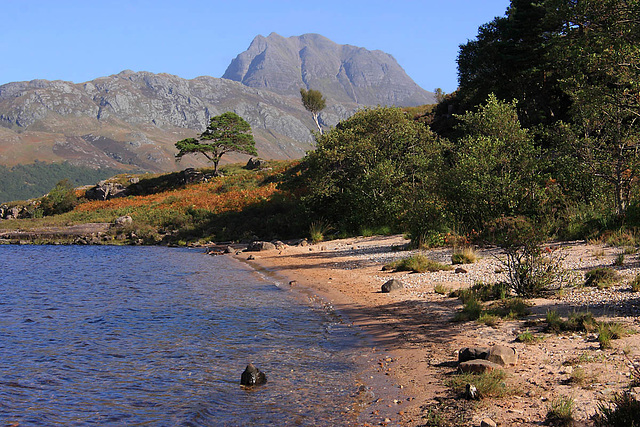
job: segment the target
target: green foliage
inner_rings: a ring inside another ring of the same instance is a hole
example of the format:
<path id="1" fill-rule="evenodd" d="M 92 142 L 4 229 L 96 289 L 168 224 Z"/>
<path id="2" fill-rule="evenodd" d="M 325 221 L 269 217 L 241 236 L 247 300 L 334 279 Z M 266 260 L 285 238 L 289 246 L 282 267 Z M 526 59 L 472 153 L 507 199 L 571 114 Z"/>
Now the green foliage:
<path id="1" fill-rule="evenodd" d="M 542 340 L 542 337 L 535 335 L 531 332 L 529 330 L 525 330 L 525 331 L 517 335 L 516 340 L 517 342 L 521 342 L 527 344 L 533 344 Z"/>
<path id="2" fill-rule="evenodd" d="M 333 227 L 329 224 L 323 221 L 313 221 L 309 227 L 309 234 L 311 239 L 313 243 L 323 242 L 329 232 L 333 231 Z"/>
<path id="3" fill-rule="evenodd" d="M 326 99 L 323 97 L 321 92 L 316 90 L 311 89 L 307 90 L 301 87 L 300 92 L 303 105 L 307 111 L 311 112 L 319 132 L 322 134 L 322 130 L 318 121 L 318 113 L 326 107 Z"/>
<path id="4" fill-rule="evenodd" d="M 568 426 L 572 424 L 573 420 L 573 413 L 575 402 L 573 398 L 564 396 L 560 396 L 554 399 L 550 404 L 546 416 L 546 420 L 550 425 L 557 426 Z"/>
<path id="5" fill-rule="evenodd" d="M 451 258 L 454 265 L 459 264 L 469 264 L 474 263 L 477 259 L 477 255 L 472 248 L 469 247 L 453 253 Z"/>
<path id="6" fill-rule="evenodd" d="M 332 130 L 318 137 L 316 150 L 307 154 L 299 168 L 290 172 L 289 179 L 283 187 L 299 194 L 303 205 L 310 213 L 311 217 L 324 218 L 341 230 L 357 232 L 363 228 L 376 228 L 382 226 L 398 227 L 411 211 L 423 217 L 425 210 L 415 208 L 429 197 L 433 199 L 435 195 L 431 191 L 438 168 L 441 162 L 441 144 L 425 126 L 412 120 L 400 108 L 378 108 L 359 111 L 347 120 L 341 122 Z"/>
<path id="7" fill-rule="evenodd" d="M 476 387 L 479 398 L 496 397 L 503 397 L 513 392 L 507 386 L 505 382 L 507 375 L 505 371 L 501 369 L 496 369 L 489 372 L 479 374 L 467 373 L 459 373 L 453 376 L 450 382 L 450 386 L 456 394 L 461 395 L 465 393 L 467 384 L 472 384 Z"/>
<path id="8" fill-rule="evenodd" d="M 206 130 L 200 135 L 199 139 L 193 138 L 182 139 L 174 144 L 179 151 L 175 158 L 179 159 L 187 154 L 200 153 L 213 163 L 214 167 L 214 174 L 217 174 L 218 163 L 223 155 L 229 152 L 236 152 L 250 155 L 257 156 L 254 139 L 251 133 L 251 127 L 244 119 L 235 113 L 231 112 L 226 112 L 221 115 L 212 117 Z"/>
<path id="9" fill-rule="evenodd" d="M 0 166 L 0 203 L 18 200 L 25 200 L 43 196 L 59 182 L 64 179 L 68 179 L 74 186 L 93 184 L 123 171 L 117 169 L 107 168 L 95 169 L 87 167 L 73 166 L 67 162 L 59 163 L 48 163 L 37 161 L 32 164 L 17 165 L 12 167 Z"/>
<path id="10" fill-rule="evenodd" d="M 57 183 L 55 187 L 45 196 L 41 199 L 40 208 L 46 216 L 60 214 L 71 211 L 77 205 L 78 201 L 74 188 L 69 181 L 65 179 Z"/>
<path id="11" fill-rule="evenodd" d="M 622 427 L 640 427 L 640 419 L 637 414 L 640 414 L 640 402 L 630 392 L 626 391 L 622 393 L 616 393 L 613 398 L 611 404 L 602 403 L 598 404 L 598 412 L 594 418 L 597 426 Z"/>
<path id="12" fill-rule="evenodd" d="M 601 289 L 609 287 L 620 280 L 620 275 L 616 271 L 609 267 L 599 267 L 588 271 L 585 275 L 585 286 L 596 286 Z"/>
<path id="13" fill-rule="evenodd" d="M 433 260 L 423 255 L 418 254 L 410 257 L 392 262 L 385 265 L 385 270 L 406 271 L 410 271 L 418 273 L 442 271 L 450 270 L 453 268 L 449 265 L 443 264 Z"/>
<path id="14" fill-rule="evenodd" d="M 581 331 L 590 332 L 596 330 L 598 327 L 598 323 L 591 312 L 574 312 L 570 313 L 567 320 L 563 320 L 559 314 L 555 310 L 547 311 L 546 320 L 547 325 L 546 329 L 550 332 L 559 333 L 566 331 Z"/>
<path id="15" fill-rule="evenodd" d="M 632 292 L 640 292 L 640 274 L 639 274 L 632 280 L 631 284 L 631 288 Z"/>
<path id="16" fill-rule="evenodd" d="M 494 242 L 504 249 L 506 259 L 504 263 L 508 276 L 509 284 L 516 295 L 524 297 L 534 297 L 555 288 L 560 288 L 566 279 L 566 272 L 561 265 L 561 259 L 554 257 L 551 250 L 543 250 L 541 244 L 544 238 L 543 230 L 522 217 L 504 217 L 494 221 L 488 230 L 488 234 Z"/>

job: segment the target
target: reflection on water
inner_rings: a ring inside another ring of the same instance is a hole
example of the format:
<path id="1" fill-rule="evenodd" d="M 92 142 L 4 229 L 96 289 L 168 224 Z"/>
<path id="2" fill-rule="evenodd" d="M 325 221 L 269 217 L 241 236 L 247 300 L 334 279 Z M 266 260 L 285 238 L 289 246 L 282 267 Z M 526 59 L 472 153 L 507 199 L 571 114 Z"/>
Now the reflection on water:
<path id="1" fill-rule="evenodd" d="M 148 247 L 0 246 L 0 420 L 9 425 L 173 425 L 196 426 L 231 425 L 343 425 L 353 422 L 350 397 L 355 388 L 353 365 L 357 336 L 318 309 L 310 309 L 307 304 L 244 266 L 225 257 L 211 257 L 194 250 Z M 255 364 L 268 375 L 268 384 L 251 391 L 239 387 L 240 374 L 249 361 Z"/>

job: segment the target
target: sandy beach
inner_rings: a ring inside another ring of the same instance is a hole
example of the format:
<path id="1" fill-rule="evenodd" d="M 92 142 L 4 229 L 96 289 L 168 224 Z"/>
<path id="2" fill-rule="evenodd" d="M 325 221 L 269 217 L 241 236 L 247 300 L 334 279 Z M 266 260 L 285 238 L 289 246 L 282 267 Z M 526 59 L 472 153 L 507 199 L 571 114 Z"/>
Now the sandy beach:
<path id="1" fill-rule="evenodd" d="M 547 299 L 530 300 L 529 316 L 515 320 L 503 320 L 492 326 L 472 321 L 456 322 L 452 319 L 462 306 L 460 300 L 435 292 L 435 288 L 459 289 L 479 282 L 492 283 L 504 279 L 500 251 L 495 248 L 477 248 L 478 262 L 464 265 L 464 272 L 446 271 L 430 273 L 414 273 L 381 271 L 385 263 L 420 252 L 439 262 L 451 264 L 452 247 L 423 251 L 397 250 L 408 242 L 401 236 L 351 238 L 306 245 L 287 245 L 281 249 L 253 252 L 239 252 L 235 258 L 282 277 L 290 291 L 302 290 L 329 303 L 343 319 L 366 332 L 370 339 L 363 354 L 362 381 L 362 424 L 411 426 L 428 425 L 460 425 L 479 426 L 483 422 L 493 421 L 498 425 L 542 425 L 551 403 L 560 396 L 574 399 L 573 415 L 578 425 L 593 425 L 591 418 L 601 402 L 608 402 L 614 394 L 629 388 L 634 368 L 640 360 L 640 337 L 634 333 L 614 341 L 611 349 L 601 350 L 595 332 L 567 332 L 559 334 L 546 332 L 544 320 L 547 312 L 553 310 L 564 316 L 573 311 L 589 310 L 598 320 L 620 322 L 633 331 L 637 331 L 640 308 L 640 293 L 631 292 L 629 283 L 640 271 L 640 262 L 636 254 L 626 254 L 623 265 L 614 267 L 622 276 L 622 280 L 610 288 L 601 290 L 595 287 L 569 286 L 562 295 Z M 469 400 L 451 388 L 451 379 L 456 375 L 459 350 L 465 347 L 487 347 L 502 344 L 515 348 L 519 358 L 516 366 L 507 366 L 505 383 L 509 391 L 505 397 Z M 585 272 L 596 267 L 611 266 L 622 249 L 581 242 L 552 244 L 554 252 L 560 254 L 574 285 L 583 283 Z M 392 278 L 402 281 L 405 288 L 389 293 L 380 293 L 381 285 Z M 533 332 L 540 339 L 530 344 L 515 341 L 517 335 L 525 331 Z"/>

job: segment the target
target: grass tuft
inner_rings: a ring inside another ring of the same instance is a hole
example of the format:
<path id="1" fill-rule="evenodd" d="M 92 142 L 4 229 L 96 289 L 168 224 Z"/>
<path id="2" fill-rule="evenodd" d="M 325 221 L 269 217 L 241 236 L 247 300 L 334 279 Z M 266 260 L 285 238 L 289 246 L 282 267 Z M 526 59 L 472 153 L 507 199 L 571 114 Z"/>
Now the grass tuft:
<path id="1" fill-rule="evenodd" d="M 414 255 L 414 256 L 389 263 L 384 266 L 384 270 L 405 271 L 410 271 L 418 273 L 442 271 L 452 270 L 450 265 L 443 264 L 433 260 L 423 255 Z"/>
<path id="2" fill-rule="evenodd" d="M 507 386 L 504 381 L 507 375 L 505 371 L 501 369 L 497 369 L 492 371 L 480 374 L 464 373 L 459 373 L 453 376 L 449 384 L 456 394 L 463 394 L 466 390 L 466 385 L 471 384 L 476 387 L 479 398 L 494 397 L 504 397 L 512 392 Z"/>
<path id="3" fill-rule="evenodd" d="M 595 269 L 591 270 L 585 274 L 585 286 L 596 286 L 600 289 L 608 288 L 620 280 L 620 275 L 614 270 L 608 267 L 600 267 Z"/>
<path id="4" fill-rule="evenodd" d="M 550 425 L 559 426 L 570 426 L 573 422 L 573 411 L 575 402 L 573 398 L 564 396 L 560 396 L 552 401 L 548 408 L 548 411 L 546 415 L 546 420 Z"/>

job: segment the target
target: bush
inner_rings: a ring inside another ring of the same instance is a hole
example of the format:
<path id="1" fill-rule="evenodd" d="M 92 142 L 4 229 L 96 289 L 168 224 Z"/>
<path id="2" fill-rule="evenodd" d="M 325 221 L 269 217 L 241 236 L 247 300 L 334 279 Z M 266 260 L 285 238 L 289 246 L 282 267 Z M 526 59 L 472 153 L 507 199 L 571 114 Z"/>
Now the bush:
<path id="1" fill-rule="evenodd" d="M 601 267 L 591 270 L 585 274 L 585 286 L 596 286 L 600 289 L 607 288 L 615 283 L 620 280 L 620 275 L 614 270 L 608 267 Z"/>
<path id="2" fill-rule="evenodd" d="M 631 288 L 632 292 L 640 292 L 640 274 L 639 274 L 632 280 L 631 284 Z"/>
<path id="3" fill-rule="evenodd" d="M 559 426 L 569 426 L 573 421 L 573 412 L 575 401 L 570 397 L 560 396 L 552 401 L 548 408 L 548 411 L 546 416 L 546 420 L 549 424 Z"/>
<path id="4" fill-rule="evenodd" d="M 56 186 L 45 196 L 41 200 L 40 206 L 45 216 L 61 214 L 73 210 L 78 203 L 78 199 L 75 193 L 75 189 L 69 181 L 66 179 L 58 182 Z"/>
<path id="5" fill-rule="evenodd" d="M 628 392 L 624 392 L 619 394 L 615 394 L 610 406 L 601 402 L 598 406 L 598 412 L 594 418 L 596 425 L 600 426 L 621 427 L 640 427 L 640 417 L 637 415 L 640 414 L 640 402 Z"/>
<path id="6" fill-rule="evenodd" d="M 596 330 L 598 327 L 598 323 L 593 316 L 591 312 L 573 312 L 569 314 L 568 318 L 565 322 L 556 311 L 548 311 L 546 315 L 547 330 L 551 332 L 558 333 L 565 331 L 583 331 L 590 332 Z"/>
<path id="7" fill-rule="evenodd" d="M 414 255 L 414 256 L 389 263 L 384 266 L 385 270 L 406 271 L 410 271 L 418 273 L 442 271 L 445 270 L 449 270 L 453 269 L 450 265 L 446 265 L 430 259 L 423 255 Z"/>
<path id="8" fill-rule="evenodd" d="M 479 398 L 492 397 L 503 397 L 511 392 L 504 381 L 506 377 L 506 372 L 500 368 L 492 371 L 480 374 L 464 373 L 456 374 L 449 383 L 456 394 L 463 394 L 466 390 L 466 384 L 472 384 L 476 387 Z"/>
<path id="9" fill-rule="evenodd" d="M 541 340 L 542 338 L 533 334 L 533 333 L 528 330 L 525 331 L 517 335 L 516 340 L 517 342 L 521 342 L 527 344 L 532 344 L 537 342 Z"/>
<path id="10" fill-rule="evenodd" d="M 482 313 L 483 309 L 481 302 L 476 299 L 471 297 L 464 302 L 462 310 L 454 315 L 454 321 L 466 321 L 475 320 L 479 319 Z"/>
<path id="11" fill-rule="evenodd" d="M 472 248 L 465 248 L 460 251 L 453 253 L 451 258 L 454 265 L 459 264 L 469 264 L 474 263 L 477 259 L 477 255 Z"/>
<path id="12" fill-rule="evenodd" d="M 488 236 L 504 249 L 506 258 L 504 262 L 510 286 L 517 295 L 523 297 L 533 297 L 538 296 L 547 291 L 560 288 L 567 277 L 567 273 L 561 266 L 561 261 L 560 257 L 554 257 L 550 249 L 543 250 L 541 246 L 544 236 L 543 230 L 523 217 L 504 217 L 494 221 L 488 230 Z"/>

